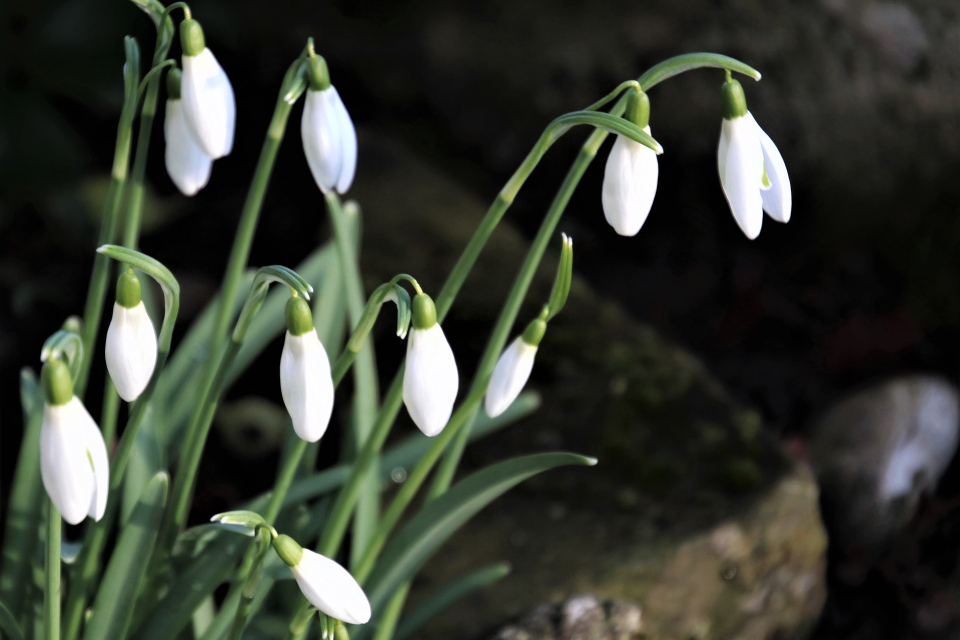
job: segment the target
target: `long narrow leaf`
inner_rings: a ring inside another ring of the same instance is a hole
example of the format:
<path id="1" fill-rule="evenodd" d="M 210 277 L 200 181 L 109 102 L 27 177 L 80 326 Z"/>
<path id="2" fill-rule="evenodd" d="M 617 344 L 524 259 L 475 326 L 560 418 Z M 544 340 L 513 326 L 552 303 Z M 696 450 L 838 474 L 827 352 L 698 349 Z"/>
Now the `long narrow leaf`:
<path id="1" fill-rule="evenodd" d="M 21 620 L 27 609 L 26 595 L 32 592 L 23 586 L 30 581 L 30 561 L 34 553 L 41 518 L 42 486 L 39 465 L 39 437 L 42 415 L 43 396 L 33 371 L 25 368 L 21 372 L 21 398 L 24 409 L 31 409 L 24 414 L 25 428 L 8 503 L 6 527 L 4 535 L 2 575 L 0 575 L 0 598 L 7 605 L 14 616 Z"/>
<path id="2" fill-rule="evenodd" d="M 124 637 L 132 616 L 138 589 L 144 575 L 155 544 L 168 492 L 169 478 L 165 472 L 156 474 L 144 491 L 140 501 L 121 531 L 116 547 L 102 579 L 93 607 L 93 612 L 86 627 L 85 640 L 116 640 Z"/>
<path id="3" fill-rule="evenodd" d="M 455 485 L 442 496 L 429 503 L 408 522 L 387 545 L 365 585 L 365 589 L 375 612 L 381 609 L 395 589 L 411 578 L 422 565 L 455 531 L 489 503 L 525 479 L 552 468 L 568 465 L 593 465 L 597 460 L 573 453 L 556 452 L 528 455 L 497 463 L 473 474 Z"/>
<path id="4" fill-rule="evenodd" d="M 497 563 L 482 568 L 469 574 L 450 584 L 444 585 L 426 601 L 402 619 L 394 635 L 394 640 L 405 640 L 409 638 L 431 619 L 437 616 L 460 600 L 474 592 L 484 588 L 508 575 L 511 569 L 509 563 Z"/>
<path id="5" fill-rule="evenodd" d="M 0 628 L 8 639 L 9 640 L 23 640 L 23 636 L 17 623 L 10 611 L 0 601 Z"/>

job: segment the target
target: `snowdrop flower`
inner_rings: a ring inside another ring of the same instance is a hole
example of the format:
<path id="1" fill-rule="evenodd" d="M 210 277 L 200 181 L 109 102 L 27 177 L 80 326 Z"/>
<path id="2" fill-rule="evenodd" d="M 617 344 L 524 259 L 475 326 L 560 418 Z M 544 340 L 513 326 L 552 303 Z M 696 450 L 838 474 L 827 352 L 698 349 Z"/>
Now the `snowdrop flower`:
<path id="1" fill-rule="evenodd" d="M 146 388 L 153 374 L 158 354 L 158 341 L 153 324 L 141 299 L 141 282 L 131 268 L 118 278 L 116 298 L 112 320 L 107 330 L 105 354 L 107 369 L 119 395 L 128 403 L 136 400 Z"/>
<path id="2" fill-rule="evenodd" d="M 602 192 L 602 201 L 605 218 L 618 234 L 625 236 L 635 236 L 648 216 L 656 192 L 658 179 L 658 163 L 655 151 L 625 136 L 618 135 L 611 150 L 606 164 Z M 644 92 L 635 92 L 630 96 L 625 117 L 649 134 L 649 99 Z"/>
<path id="3" fill-rule="evenodd" d="M 184 115 L 187 127 L 198 146 L 211 160 L 229 155 L 232 149 L 234 137 L 236 110 L 234 93 L 229 80 L 213 54 L 206 46 L 202 28 L 196 20 L 186 19 L 180 23 L 180 33 L 183 52 L 182 61 L 181 96 Z"/>
<path id="4" fill-rule="evenodd" d="M 408 345 L 402 397 L 410 416 L 421 431 L 428 436 L 435 436 L 442 431 L 451 416 L 459 385 L 458 371 L 453 353 L 440 326 L 436 321 L 436 309 L 431 297 L 420 292 L 412 300 L 412 325 L 408 335 Z"/>
<path id="5" fill-rule="evenodd" d="M 308 442 L 317 442 L 326 431 L 331 417 L 334 399 L 334 387 L 329 359 L 313 325 L 312 315 L 309 305 L 302 297 L 290 297 L 286 307 L 287 330 L 280 362 L 280 380 L 282 396 L 297 436 Z"/>
<path id="6" fill-rule="evenodd" d="M 290 568 L 302 593 L 313 606 L 326 615 L 350 624 L 365 624 L 371 619 L 371 606 L 367 597 L 361 587 L 349 572 L 335 561 L 312 551 L 303 549 L 298 543 L 288 536 L 280 535 L 273 539 L 274 549 L 280 557 Z"/>
<path id="7" fill-rule="evenodd" d="M 181 96 L 181 72 L 177 69 L 172 69 L 167 76 L 168 98 L 166 104 L 166 115 L 164 124 L 165 150 L 165 163 L 168 174 L 179 190 L 186 196 L 193 196 L 208 183 L 213 161 L 196 142 L 188 128 Z"/>
<path id="8" fill-rule="evenodd" d="M 330 81 L 326 63 L 321 56 L 312 56 L 307 59 L 309 86 L 306 95 L 301 125 L 301 132 L 304 152 L 312 174 L 319 188 L 325 193 L 332 191 L 343 194 L 349 190 L 355 174 L 357 158 L 357 138 L 353 123 L 337 91 Z"/>
<path id="9" fill-rule="evenodd" d="M 530 376 L 539 344 L 545 332 L 547 324 L 543 319 L 537 318 L 529 324 L 524 333 L 517 337 L 503 352 L 497 362 L 491 376 L 485 399 L 485 410 L 488 416 L 492 418 L 500 415 L 516 400 Z"/>
<path id="10" fill-rule="evenodd" d="M 750 240 L 756 238 L 760 233 L 764 210 L 774 220 L 785 223 L 790 220 L 792 200 L 789 178 L 783 159 L 774 143 L 759 126 L 747 108 L 744 92 L 739 82 L 730 78 L 728 72 L 728 78 L 723 87 L 723 120 L 718 150 L 718 168 L 721 185 L 734 217 L 741 229 Z"/>
<path id="11" fill-rule="evenodd" d="M 73 393 L 73 385 L 69 367 L 59 359 L 50 359 L 44 364 L 41 376 L 45 394 L 45 401 L 40 434 L 40 461 L 42 482 L 50 498 L 64 519 L 71 524 L 79 524 L 87 515 L 98 521 L 104 516 L 109 488 L 109 466 L 106 448 L 100 430 L 80 400 Z"/>

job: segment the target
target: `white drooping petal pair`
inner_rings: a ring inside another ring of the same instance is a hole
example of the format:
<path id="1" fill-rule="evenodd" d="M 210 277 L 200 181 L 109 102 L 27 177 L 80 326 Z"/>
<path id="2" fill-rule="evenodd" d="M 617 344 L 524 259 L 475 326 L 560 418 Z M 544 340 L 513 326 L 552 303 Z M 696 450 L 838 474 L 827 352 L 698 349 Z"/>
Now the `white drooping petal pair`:
<path id="1" fill-rule="evenodd" d="M 657 154 L 654 150 L 624 135 L 618 135 L 609 154 L 605 169 L 602 191 L 602 205 L 607 222 L 622 236 L 635 236 L 649 215 L 656 192 L 659 172 Z M 645 93 L 633 92 L 630 96 L 625 114 L 627 119 L 641 127 L 645 133 L 650 134 L 649 119 L 649 100 Z"/>
<path id="2" fill-rule="evenodd" d="M 168 97 L 164 130 L 166 145 L 165 161 L 168 174 L 181 192 L 189 196 L 194 195 L 208 183 L 213 160 L 226 156 L 231 152 L 234 138 L 236 114 L 235 98 L 231 83 L 214 55 L 205 45 L 202 28 L 196 20 L 188 19 L 181 22 L 182 63 L 183 71 L 171 70 L 167 78 Z"/>
<path id="3" fill-rule="evenodd" d="M 328 616 L 350 624 L 365 624 L 371 619 L 371 605 L 363 590 L 351 574 L 337 562 L 320 554 L 302 548 L 297 542 L 287 535 L 274 535 L 273 547 L 277 554 L 290 569 L 294 576 L 301 591 L 311 605 Z"/>
<path id="4" fill-rule="evenodd" d="M 443 430 L 450 418 L 459 388 L 459 375 L 454 355 L 441 327 L 436 321 L 436 310 L 432 299 L 424 293 L 417 293 L 412 302 L 412 325 L 407 337 L 408 345 L 402 392 L 403 401 L 413 421 L 424 434 L 431 437 L 435 436 Z"/>
<path id="5" fill-rule="evenodd" d="M 301 133 L 304 152 L 311 172 L 318 186 L 324 193 L 335 192 L 343 194 L 349 190 L 355 175 L 357 159 L 357 137 L 353 123 L 336 89 L 330 82 L 326 63 L 321 56 L 310 56 L 307 61 L 307 71 L 310 84 L 306 94 L 301 124 Z"/>
<path id="6" fill-rule="evenodd" d="M 718 149 L 718 170 L 722 187 L 734 217 L 744 234 L 751 240 L 760 234 L 764 211 L 774 220 L 785 223 L 790 220 L 792 205 L 791 187 L 785 164 L 779 151 L 773 141 L 757 124 L 752 114 L 748 111 L 744 115 L 723 121 Z"/>
<path id="7" fill-rule="evenodd" d="M 329 359 L 313 325 L 312 313 L 308 304 L 302 297 L 291 297 L 287 304 L 286 311 L 287 330 L 280 362 L 280 379 L 282 396 L 297 436 L 308 442 L 316 442 L 323 436 L 329 424 L 332 413 L 334 400 L 334 387 Z"/>
<path id="8" fill-rule="evenodd" d="M 48 495 L 64 519 L 71 524 L 79 524 L 87 515 L 98 521 L 104 516 L 109 488 L 109 465 L 106 447 L 100 431 L 80 400 L 74 395 L 70 370 L 61 360 L 53 359 L 44 364 L 42 374 L 45 398 L 40 434 L 40 463 L 42 480 Z"/>
<path id="9" fill-rule="evenodd" d="M 116 300 L 113 311 L 113 316 L 106 335 L 105 358 L 108 371 L 119 395 L 127 402 L 134 402 L 147 387 L 155 369 L 158 353 L 158 342 L 153 324 L 141 299 L 141 286 L 138 276 L 129 269 L 118 278 Z"/>
<path id="10" fill-rule="evenodd" d="M 485 410 L 488 416 L 492 418 L 500 415 L 516 400 L 526 384 L 532 371 L 538 347 L 527 342 L 522 335 L 514 339 L 512 343 L 504 350 L 497 362 L 491 376 L 485 399 Z"/>

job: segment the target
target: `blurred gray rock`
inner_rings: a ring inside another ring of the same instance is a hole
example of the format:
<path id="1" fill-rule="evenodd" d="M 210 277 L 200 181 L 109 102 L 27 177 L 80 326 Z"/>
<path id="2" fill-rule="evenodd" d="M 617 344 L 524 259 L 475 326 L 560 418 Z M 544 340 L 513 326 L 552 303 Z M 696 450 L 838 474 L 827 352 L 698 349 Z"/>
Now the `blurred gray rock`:
<path id="1" fill-rule="evenodd" d="M 504 627 L 494 636 L 494 640 L 629 640 L 639 637 L 642 630 L 642 615 L 639 607 L 627 603 L 611 601 L 601 602 L 591 594 L 572 598 L 562 603 L 543 605 L 535 609 L 518 622 Z"/>
<path id="2" fill-rule="evenodd" d="M 956 451 L 958 439 L 958 393 L 953 384 L 939 377 L 915 375 L 900 377 L 870 386 L 842 400 L 829 409 L 813 428 L 812 453 L 817 476 L 821 487 L 824 512 L 832 537 L 856 554 L 874 554 L 913 517 L 921 496 L 932 492 Z"/>

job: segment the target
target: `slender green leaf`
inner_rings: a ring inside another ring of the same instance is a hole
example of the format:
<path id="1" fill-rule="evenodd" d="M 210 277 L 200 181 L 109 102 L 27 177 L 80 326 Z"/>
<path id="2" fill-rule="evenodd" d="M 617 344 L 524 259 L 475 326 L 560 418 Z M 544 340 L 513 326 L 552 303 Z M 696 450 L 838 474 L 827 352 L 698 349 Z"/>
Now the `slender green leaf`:
<path id="1" fill-rule="evenodd" d="M 645 92 L 657 84 L 671 77 L 694 69 L 708 67 L 726 69 L 746 75 L 758 81 L 762 78 L 760 72 L 734 58 L 718 54 L 699 52 L 679 55 L 659 63 L 644 73 L 638 80 Z"/>
<path id="2" fill-rule="evenodd" d="M 385 547 L 365 586 L 374 611 L 379 611 L 397 587 L 411 578 L 422 565 L 456 530 L 489 503 L 525 479 L 552 468 L 568 465 L 593 465 L 597 460 L 573 453 L 557 452 L 528 455 L 497 463 L 473 474 L 455 485 L 447 492 L 426 505 L 407 523 Z"/>
<path id="3" fill-rule="evenodd" d="M 474 592 L 484 588 L 508 575 L 511 569 L 509 563 L 497 563 L 482 568 L 471 573 L 450 584 L 445 585 L 438 590 L 426 601 L 402 619 L 394 635 L 394 640 L 405 640 L 409 638 L 431 619 L 438 615 L 460 600 Z"/>
<path id="4" fill-rule="evenodd" d="M 169 477 L 165 472 L 156 475 L 144 491 L 141 500 L 122 529 L 114 552 L 106 569 L 94 602 L 92 614 L 86 627 L 85 640 L 116 640 L 124 637 L 132 617 L 138 589 L 146 571 L 149 558 L 155 545 L 168 491 Z"/>
<path id="5" fill-rule="evenodd" d="M 151 401 L 147 406 L 135 439 L 123 479 L 121 511 L 121 522 L 127 521 L 139 502 L 144 490 L 156 474 L 166 469 L 165 456 L 159 441 L 159 435 L 163 428 L 157 424 L 160 418 L 155 402 Z"/>
<path id="6" fill-rule="evenodd" d="M 42 418 L 43 397 L 34 372 L 25 367 L 21 372 L 21 396 L 24 409 L 31 408 L 30 412 L 24 414 L 25 428 L 9 497 L 4 536 L 2 573 L 0 577 L 0 598 L 20 620 L 29 609 L 27 594 L 35 592 L 24 588 L 31 575 L 30 562 L 36 549 L 42 513 L 41 509 L 43 492 L 39 464 L 39 437 Z"/>
<path id="7" fill-rule="evenodd" d="M 8 639 L 9 640 L 23 640 L 23 636 L 18 625 L 17 624 L 15 618 L 2 602 L 0 602 L 0 627 Z"/>

